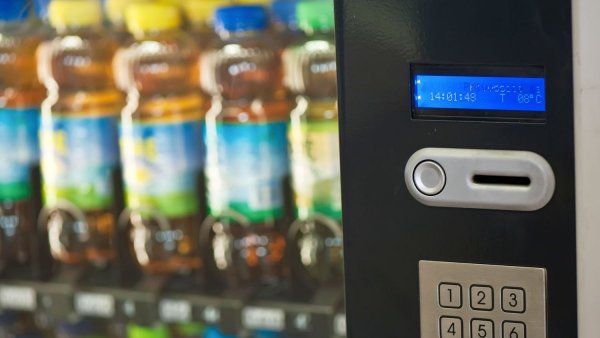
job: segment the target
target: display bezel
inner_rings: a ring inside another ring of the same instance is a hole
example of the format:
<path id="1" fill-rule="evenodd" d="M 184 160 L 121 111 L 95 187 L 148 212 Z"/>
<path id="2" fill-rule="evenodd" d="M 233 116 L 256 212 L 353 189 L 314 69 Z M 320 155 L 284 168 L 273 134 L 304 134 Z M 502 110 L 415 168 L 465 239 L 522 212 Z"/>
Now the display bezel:
<path id="1" fill-rule="evenodd" d="M 418 108 L 415 95 L 415 80 L 417 75 L 479 76 L 480 77 L 536 77 L 543 78 L 547 81 L 544 67 L 540 66 L 493 66 L 471 65 L 445 65 L 423 64 L 416 63 L 411 65 L 410 76 L 410 90 L 412 118 L 420 120 L 458 120 L 519 122 L 543 123 L 547 120 L 548 105 L 548 101 L 546 96 L 546 111 L 531 111 L 507 110 L 435 108 Z M 545 87 L 549 87 L 546 82 Z"/>

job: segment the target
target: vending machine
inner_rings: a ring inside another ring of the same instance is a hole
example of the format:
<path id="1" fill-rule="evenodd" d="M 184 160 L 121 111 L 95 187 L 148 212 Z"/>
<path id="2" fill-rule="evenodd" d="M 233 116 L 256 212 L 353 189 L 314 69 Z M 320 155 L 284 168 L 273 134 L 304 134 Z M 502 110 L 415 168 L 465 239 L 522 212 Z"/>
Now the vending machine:
<path id="1" fill-rule="evenodd" d="M 451 1 L 415 0 L 389 1 L 341 0 L 337 2 L 337 33 L 341 120 L 341 144 L 348 338 L 377 337 L 466 338 L 542 338 L 597 337 L 598 286 L 598 207 L 596 171 L 598 167 L 598 104 L 599 52 L 597 16 L 600 6 L 595 1 L 543 0 Z"/>

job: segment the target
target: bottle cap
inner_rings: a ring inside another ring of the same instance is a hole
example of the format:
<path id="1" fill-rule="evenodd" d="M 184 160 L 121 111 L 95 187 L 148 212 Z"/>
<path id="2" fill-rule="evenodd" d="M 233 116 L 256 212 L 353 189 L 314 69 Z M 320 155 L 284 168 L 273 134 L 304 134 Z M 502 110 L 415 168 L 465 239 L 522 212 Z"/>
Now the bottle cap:
<path id="1" fill-rule="evenodd" d="M 276 0 L 272 3 L 271 8 L 274 20 L 283 24 L 288 27 L 295 28 L 297 27 L 297 20 L 296 9 L 298 4 L 298 0 Z"/>
<path id="2" fill-rule="evenodd" d="M 48 8 L 48 15 L 50 23 L 56 29 L 62 29 L 70 27 L 86 27 L 100 25 L 102 24 L 102 11 L 100 2 L 96 0 L 52 0 Z"/>
<path id="3" fill-rule="evenodd" d="M 20 21 L 24 20 L 28 18 L 28 8 L 26 0 L 0 0 L 0 21 Z"/>
<path id="4" fill-rule="evenodd" d="M 125 19 L 125 14 L 127 7 L 134 3 L 146 2 L 150 0 L 105 0 L 104 6 L 105 12 L 110 22 L 114 23 L 120 23 L 118 24 L 124 23 Z"/>
<path id="5" fill-rule="evenodd" d="M 281 334 L 277 332 L 264 330 L 254 331 L 254 338 L 277 338 L 281 337 Z"/>
<path id="6" fill-rule="evenodd" d="M 130 324 L 127 329 L 127 338 L 168 338 L 170 337 L 168 329 L 165 325 L 158 325 L 154 327 L 147 327 Z"/>
<path id="7" fill-rule="evenodd" d="M 233 2 L 230 0 L 187 0 L 182 3 L 186 16 L 190 22 L 197 23 L 210 22 L 213 18 L 216 10 L 221 7 L 230 5 Z"/>
<path id="8" fill-rule="evenodd" d="M 329 0 L 316 0 L 314 1 L 304 1 L 299 3 L 297 7 L 297 18 L 300 29 L 308 33 L 311 33 L 317 31 L 332 31 L 335 25 L 334 14 L 334 8 L 333 1 Z"/>
<path id="9" fill-rule="evenodd" d="M 203 337 L 206 328 L 203 324 L 199 323 L 193 323 L 189 323 L 175 325 L 173 328 L 180 336 L 189 337 Z"/>
<path id="10" fill-rule="evenodd" d="M 237 6 L 222 7 L 216 11 L 214 21 L 215 30 L 219 32 L 223 31 L 230 32 L 235 32 L 255 30 L 262 30 L 266 28 L 268 20 L 266 11 L 263 6 L 255 5 L 235 5 Z"/>
<path id="11" fill-rule="evenodd" d="M 204 338 L 237 338 L 236 336 L 232 335 L 224 335 L 219 329 L 212 327 L 206 330 L 204 334 Z"/>
<path id="12" fill-rule="evenodd" d="M 51 0 L 32 0 L 36 17 L 40 19 L 45 20 L 48 18 L 48 7 Z"/>
<path id="13" fill-rule="evenodd" d="M 271 0 L 234 0 L 235 4 L 242 5 L 256 5 L 268 7 L 271 2 Z"/>
<path id="14" fill-rule="evenodd" d="M 178 8 L 172 5 L 162 3 L 141 2 L 132 4 L 128 7 L 125 14 L 128 30 L 133 34 L 145 33 L 152 31 L 164 31 L 178 28 L 181 24 L 181 16 Z"/>

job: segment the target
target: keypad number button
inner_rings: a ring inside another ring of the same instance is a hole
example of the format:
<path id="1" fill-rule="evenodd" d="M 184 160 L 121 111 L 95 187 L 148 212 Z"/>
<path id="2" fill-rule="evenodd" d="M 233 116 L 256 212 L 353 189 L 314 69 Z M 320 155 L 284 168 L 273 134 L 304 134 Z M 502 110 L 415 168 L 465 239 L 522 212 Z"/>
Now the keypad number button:
<path id="1" fill-rule="evenodd" d="M 471 338 L 494 338 L 494 324 L 491 320 L 477 319 L 473 319 L 471 322 Z"/>
<path id="2" fill-rule="evenodd" d="M 463 326 L 462 319 L 457 317 L 440 317 L 440 338 L 463 338 Z"/>
<path id="3" fill-rule="evenodd" d="M 520 288 L 508 287 L 504 287 L 502 290 L 502 310 L 509 313 L 524 313 L 526 309 L 526 294 L 524 289 Z"/>
<path id="4" fill-rule="evenodd" d="M 470 289 L 470 300 L 471 308 L 475 310 L 480 310 L 489 311 L 493 310 L 494 306 L 494 293 L 493 288 L 489 286 L 479 285 L 473 285 Z"/>
<path id="5" fill-rule="evenodd" d="M 438 292 L 439 304 L 441 307 L 458 309 L 462 307 L 462 289 L 461 285 L 452 283 L 441 283 L 438 288 Z"/>
<path id="6" fill-rule="evenodd" d="M 503 337 L 501 338 L 526 338 L 526 326 L 525 324 L 521 322 L 517 322 L 505 321 L 503 324 Z"/>

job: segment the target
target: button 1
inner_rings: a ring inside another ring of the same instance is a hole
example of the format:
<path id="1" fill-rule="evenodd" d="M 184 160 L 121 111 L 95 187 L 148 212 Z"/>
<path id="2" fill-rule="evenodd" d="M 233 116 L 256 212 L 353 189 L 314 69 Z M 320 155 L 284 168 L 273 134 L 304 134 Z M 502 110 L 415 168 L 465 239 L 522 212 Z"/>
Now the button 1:
<path id="1" fill-rule="evenodd" d="M 509 313 L 524 313 L 526 309 L 526 295 L 525 290 L 521 288 L 509 287 L 504 287 L 502 290 L 502 310 Z"/>
<path id="2" fill-rule="evenodd" d="M 438 288 L 439 306 L 446 308 L 453 308 L 458 309 L 462 307 L 462 289 L 461 285 L 453 283 L 441 283 Z"/>
<path id="3" fill-rule="evenodd" d="M 413 173 L 413 180 L 416 187 L 421 193 L 429 196 L 433 196 L 441 193 L 445 186 L 446 182 L 446 176 L 442 167 L 437 163 L 430 160 L 421 162 L 417 165 Z"/>
<path id="4" fill-rule="evenodd" d="M 463 334 L 462 329 L 463 331 L 462 319 L 457 317 L 440 317 L 440 338 L 463 338 Z"/>
<path id="5" fill-rule="evenodd" d="M 470 288 L 470 304 L 472 309 L 477 310 L 489 311 L 493 310 L 494 306 L 494 295 L 493 288 L 489 286 L 481 285 L 472 285 Z"/>
<path id="6" fill-rule="evenodd" d="M 503 337 L 501 338 L 527 338 L 526 335 L 526 328 L 525 324 L 521 322 L 516 322 L 507 321 L 503 322 Z"/>
<path id="7" fill-rule="evenodd" d="M 471 338 L 494 338 L 494 324 L 491 320 L 481 319 L 473 319 L 471 322 Z"/>

